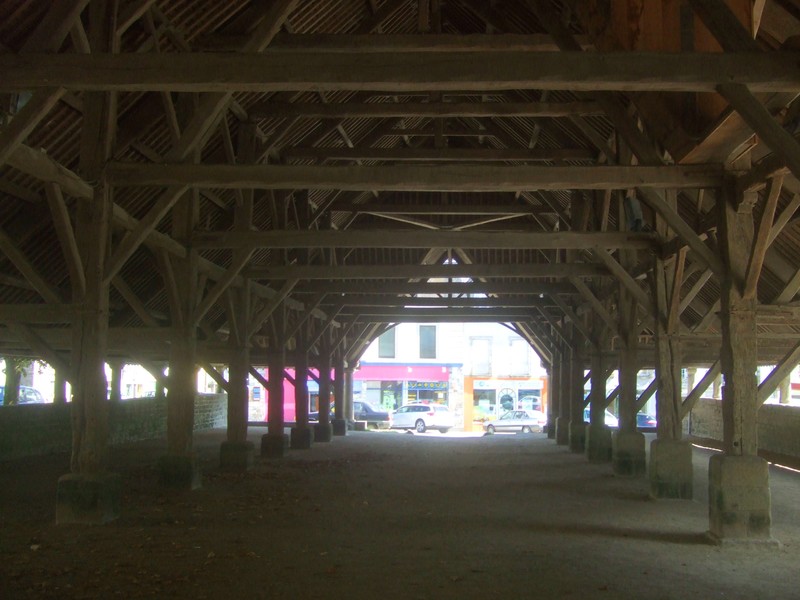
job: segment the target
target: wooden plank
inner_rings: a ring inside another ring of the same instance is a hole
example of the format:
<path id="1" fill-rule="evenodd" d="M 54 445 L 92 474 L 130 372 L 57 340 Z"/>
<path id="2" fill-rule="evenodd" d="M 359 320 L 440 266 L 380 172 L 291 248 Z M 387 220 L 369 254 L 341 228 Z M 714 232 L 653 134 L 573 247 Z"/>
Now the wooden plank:
<path id="1" fill-rule="evenodd" d="M 486 162 L 519 161 L 523 162 L 573 160 L 594 161 L 596 153 L 582 148 L 565 148 L 521 150 L 517 149 L 496 149 L 444 148 L 431 149 L 421 148 L 399 148 L 395 149 L 373 148 L 289 147 L 280 153 L 287 160 L 305 159 L 324 160 L 348 160 L 352 161 L 371 160 L 402 161 L 447 162 Z"/>
<path id="2" fill-rule="evenodd" d="M 437 118 L 484 117 L 566 117 L 575 115 L 594 116 L 604 114 L 598 103 L 588 101 L 576 102 L 532 102 L 528 103 L 510 102 L 437 102 L 413 103 L 409 102 L 337 103 L 289 103 L 267 102 L 258 104 L 248 109 L 248 115 L 252 118 L 310 118 L 333 119 L 358 118 L 421 117 Z"/>
<path id="3" fill-rule="evenodd" d="M 42 297 L 47 302 L 57 304 L 62 302 L 61 296 L 58 290 L 53 287 L 39 272 L 8 234 L 0 227 L 0 249 L 8 258 L 24 277 Z"/>
<path id="4" fill-rule="evenodd" d="M 19 112 L 12 118 L 10 123 L 0 130 L 0 166 L 4 165 L 11 154 L 23 143 L 30 133 L 52 109 L 66 91 L 65 88 L 45 89 L 35 93 Z"/>
<path id="5" fill-rule="evenodd" d="M 681 301 L 678 309 L 681 314 L 685 311 L 713 275 L 712 271 L 710 269 L 706 269 L 692 286 L 690 290 L 686 294 Z"/>
<path id="6" fill-rule="evenodd" d="M 771 231 L 775 212 L 782 187 L 783 176 L 775 176 L 770 181 L 770 187 L 760 221 L 751 250 L 744 282 L 743 299 L 753 299 L 756 295 L 758 282 L 762 269 L 768 245 L 768 238 Z"/>
<path id="7" fill-rule="evenodd" d="M 654 248 L 656 241 L 652 234 L 619 232 L 502 232 L 502 236 L 495 231 L 432 231 L 412 229 L 408 230 L 392 230 L 390 235 L 385 231 L 373 230 L 320 231 L 280 230 L 243 232 L 197 233 L 192 240 L 193 246 L 198 249 L 267 247 L 274 248 L 428 248 L 438 247 L 488 249 L 590 249 L 599 247 L 612 248 Z"/>
<path id="8" fill-rule="evenodd" d="M 487 92 L 514 89 L 701 92 L 714 92 L 721 84 L 746 86 L 755 92 L 795 92 L 800 90 L 800 78 L 796 66 L 800 60 L 796 52 L 724 53 L 658 53 L 636 52 L 596 53 L 552 52 L 542 53 L 506 52 L 483 55 L 463 52 L 365 53 L 355 52 L 333 54 L 290 52 L 257 54 L 235 53 L 136 53 L 112 54 L 0 55 L 1 92 L 61 86 L 78 90 L 220 92 L 244 91 L 257 92 L 291 91 L 380 90 L 393 92 L 466 90 Z"/>
<path id="9" fill-rule="evenodd" d="M 86 281 L 83 266 L 78 249 L 77 243 L 68 210 L 59 186 L 48 182 L 45 186 L 47 202 L 52 216 L 55 230 L 61 246 L 74 292 L 80 296 L 85 293 Z"/>
<path id="10" fill-rule="evenodd" d="M 49 303 L 47 304 L 6 304 L 0 305 L 0 321 L 7 323 L 44 324 L 59 324 L 70 323 L 74 317 L 75 306 L 58 303 Z"/>
<path id="11" fill-rule="evenodd" d="M 694 188 L 717 187 L 722 184 L 723 172 L 720 165 L 660 166 L 655 167 L 633 166 L 484 166 L 451 165 L 429 166 L 406 165 L 373 167 L 347 166 L 295 166 L 203 164 L 146 164 L 111 162 L 105 171 L 112 182 L 119 186 L 186 185 L 197 188 L 330 189 L 349 191 L 500 191 L 539 190 L 655 188 Z M 693 230 L 681 220 L 682 224 L 669 222 L 680 233 L 698 238 Z M 647 202 L 660 211 L 660 204 L 647 197 Z"/>

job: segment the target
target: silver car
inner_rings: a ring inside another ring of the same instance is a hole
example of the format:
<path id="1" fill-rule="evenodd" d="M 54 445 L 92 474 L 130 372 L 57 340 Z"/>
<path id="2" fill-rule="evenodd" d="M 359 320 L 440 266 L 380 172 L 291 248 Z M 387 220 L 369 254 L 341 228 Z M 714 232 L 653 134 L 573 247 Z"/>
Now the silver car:
<path id="1" fill-rule="evenodd" d="M 496 432 L 520 432 L 525 433 L 538 432 L 542 431 L 547 422 L 547 417 L 543 412 L 536 410 L 510 410 L 497 419 L 484 424 L 484 428 L 487 434 L 493 434 Z"/>
<path id="2" fill-rule="evenodd" d="M 418 433 L 423 433 L 428 429 L 434 429 L 446 434 L 454 425 L 454 418 L 447 406 L 438 404 L 426 404 L 416 403 L 401 406 L 391 416 L 391 429 L 399 429 L 414 430 Z"/>

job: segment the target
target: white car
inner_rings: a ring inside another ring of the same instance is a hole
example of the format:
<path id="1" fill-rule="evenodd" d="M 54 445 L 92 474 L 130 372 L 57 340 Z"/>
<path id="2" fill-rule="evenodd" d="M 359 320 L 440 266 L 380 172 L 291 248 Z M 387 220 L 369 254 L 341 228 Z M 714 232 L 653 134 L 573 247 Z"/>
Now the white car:
<path id="1" fill-rule="evenodd" d="M 523 433 L 540 432 L 542 431 L 547 422 L 547 417 L 542 411 L 532 410 L 510 410 L 497 419 L 484 424 L 484 429 L 488 435 L 496 432 L 511 431 L 515 431 Z"/>
<path id="2" fill-rule="evenodd" d="M 618 428 L 619 425 L 618 418 L 611 413 L 607 408 L 604 412 L 604 423 L 607 427 L 614 428 Z M 590 408 L 587 406 L 584 410 L 583 418 L 586 423 L 590 422 Z"/>
<path id="3" fill-rule="evenodd" d="M 414 403 L 401 406 L 391 416 L 391 429 L 399 429 L 414 430 L 418 433 L 423 433 L 429 429 L 435 429 L 444 434 L 454 426 L 454 417 L 446 405 Z"/>

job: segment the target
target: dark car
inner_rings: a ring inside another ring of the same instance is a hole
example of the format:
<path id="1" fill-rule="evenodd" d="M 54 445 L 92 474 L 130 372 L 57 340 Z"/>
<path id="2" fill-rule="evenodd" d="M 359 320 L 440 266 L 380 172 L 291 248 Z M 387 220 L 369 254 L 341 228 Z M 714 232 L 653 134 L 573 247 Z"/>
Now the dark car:
<path id="1" fill-rule="evenodd" d="M 655 417 L 646 413 L 640 412 L 636 414 L 637 422 L 637 428 L 655 428 L 657 425 L 657 421 Z"/>
<path id="2" fill-rule="evenodd" d="M 368 427 L 383 429 L 388 429 L 390 426 L 390 417 L 388 412 L 378 410 L 368 403 L 363 401 L 353 401 L 354 417 L 355 421 L 365 421 Z M 319 421 L 319 415 L 318 411 L 309 413 L 309 421 L 314 422 Z M 333 406 L 331 406 L 331 419 L 333 416 Z"/>

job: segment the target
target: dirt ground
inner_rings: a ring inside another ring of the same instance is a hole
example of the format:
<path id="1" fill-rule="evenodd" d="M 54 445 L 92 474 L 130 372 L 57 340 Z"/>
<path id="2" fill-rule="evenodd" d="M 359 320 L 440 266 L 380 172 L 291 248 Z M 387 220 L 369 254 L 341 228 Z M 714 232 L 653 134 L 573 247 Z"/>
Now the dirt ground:
<path id="1" fill-rule="evenodd" d="M 274 461 L 257 459 L 255 469 L 243 475 L 222 474 L 216 467 L 222 431 L 198 435 L 196 444 L 204 469 L 204 488 L 194 492 L 166 492 L 156 484 L 155 462 L 162 443 L 142 443 L 115 449 L 113 469 L 124 477 L 123 516 L 111 525 L 91 527 L 54 526 L 56 480 L 67 471 L 68 457 L 59 455 L 0 463 L 0 598 L 283 598 L 416 599 L 524 598 L 783 599 L 800 597 L 800 474 L 772 468 L 773 532 L 781 548 L 743 545 L 712 546 L 707 541 L 706 467 L 710 452 L 695 450 L 696 501 L 656 501 L 648 499 L 646 481 L 614 477 L 609 465 L 593 465 L 540 434 L 483 437 L 385 432 L 357 432 Z M 254 429 L 250 436 L 257 443 L 263 430 Z"/>

